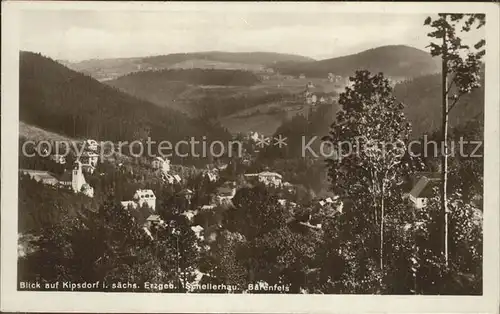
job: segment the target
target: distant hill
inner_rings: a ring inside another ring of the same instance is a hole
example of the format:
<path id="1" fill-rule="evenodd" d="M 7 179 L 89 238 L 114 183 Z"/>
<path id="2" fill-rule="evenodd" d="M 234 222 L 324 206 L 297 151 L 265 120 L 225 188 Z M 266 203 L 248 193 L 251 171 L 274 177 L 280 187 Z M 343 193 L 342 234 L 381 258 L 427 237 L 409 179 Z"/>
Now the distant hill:
<path id="1" fill-rule="evenodd" d="M 303 62 L 314 61 L 314 59 L 297 55 L 266 52 L 248 52 L 240 53 L 213 51 L 211 52 L 182 53 L 145 57 L 106 59 L 93 59 L 72 63 L 66 62 L 65 65 L 74 70 L 85 73 L 99 80 L 107 80 L 116 78 L 127 74 L 133 72 L 144 70 L 159 70 L 173 68 L 185 68 L 187 64 L 191 64 L 195 67 L 206 68 L 206 63 L 211 61 L 214 69 L 244 69 L 258 71 L 277 63 L 286 61 Z"/>
<path id="2" fill-rule="evenodd" d="M 311 62 L 302 63 L 288 62 L 279 63 L 273 68 L 283 74 L 293 75 L 297 76 L 303 74 L 309 77 L 326 77 L 330 73 L 346 77 L 351 76 L 359 69 L 364 69 L 373 73 L 382 72 L 388 77 L 396 78 L 400 79 L 405 78 L 410 78 L 440 72 L 439 60 L 432 58 L 429 53 L 412 47 L 401 45 L 393 45 L 375 48 L 351 55 Z"/>
<path id="3" fill-rule="evenodd" d="M 312 80 L 297 79 L 287 79 L 271 73 L 259 74 L 241 70 L 188 68 L 172 70 L 146 71 L 135 72 L 112 80 L 103 82 L 135 97 L 149 101 L 159 106 L 171 108 L 195 117 L 201 115 L 204 111 L 209 115 L 215 118 L 237 113 L 257 106 L 279 102 L 286 102 L 304 92 L 307 83 Z M 314 83 L 317 88 L 330 93 L 336 91 L 337 87 L 325 80 L 315 79 Z"/>
<path id="4" fill-rule="evenodd" d="M 183 82 L 187 84 L 200 85 L 225 86 L 251 86 L 260 82 L 259 78 L 251 72 L 239 70 L 206 69 L 192 68 L 190 69 L 172 69 L 152 71 L 142 71 L 128 74 L 115 80 L 114 83 L 123 81 L 128 79 L 133 80 L 152 82 L 162 81 L 163 82 Z"/>
<path id="5" fill-rule="evenodd" d="M 254 72 L 262 72 L 266 70 L 266 66 L 261 64 L 251 64 L 228 62 L 216 61 L 201 59 L 192 59 L 176 63 L 168 67 L 168 69 L 207 69 L 230 70 L 242 70 Z"/>
<path id="6" fill-rule="evenodd" d="M 212 51 L 210 52 L 181 53 L 143 58 L 143 61 L 147 62 L 152 65 L 169 63 L 172 64 L 192 59 L 199 59 L 224 62 L 251 64 L 270 65 L 279 62 L 288 61 L 301 62 L 314 61 L 314 59 L 298 55 L 269 52 L 230 52 Z"/>
<path id="7" fill-rule="evenodd" d="M 192 119 L 183 114 L 168 108 L 161 108 L 149 102 L 135 98 L 112 87 L 103 84 L 88 76 L 71 70 L 49 58 L 30 52 L 20 52 L 20 120 L 27 124 L 36 126 L 45 130 L 75 138 L 93 138 L 97 140 L 109 140 L 113 141 L 124 140 L 128 141 L 149 136 L 153 139 L 160 140 L 168 140 L 174 142 L 191 136 L 213 138 L 226 138 L 230 135 L 222 128 L 207 121 Z"/>
<path id="8" fill-rule="evenodd" d="M 219 97 L 213 98 L 218 102 L 224 97 L 216 91 L 222 90 L 222 94 L 236 95 L 239 90 L 246 89 L 261 81 L 256 75 L 248 71 L 236 70 L 202 69 L 195 68 L 190 69 L 182 69 L 151 71 L 142 71 L 128 74 L 113 80 L 106 81 L 105 83 L 131 95 L 149 101 L 162 107 L 168 107 L 195 116 L 199 116 L 201 108 L 197 100 L 206 98 L 210 94 L 217 93 Z"/>

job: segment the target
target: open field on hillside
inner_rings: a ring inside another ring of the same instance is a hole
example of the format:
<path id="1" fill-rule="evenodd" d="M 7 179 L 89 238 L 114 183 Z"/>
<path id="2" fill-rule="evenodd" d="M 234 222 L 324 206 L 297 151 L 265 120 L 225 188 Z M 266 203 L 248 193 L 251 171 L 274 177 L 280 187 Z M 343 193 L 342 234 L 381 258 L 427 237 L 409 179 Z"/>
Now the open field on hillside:
<path id="1" fill-rule="evenodd" d="M 55 141 L 70 141 L 77 140 L 79 139 L 74 139 L 57 133 L 51 132 L 35 126 L 26 123 L 19 120 L 19 137 L 23 137 L 29 140 L 31 140 L 36 142 L 44 140 Z"/>

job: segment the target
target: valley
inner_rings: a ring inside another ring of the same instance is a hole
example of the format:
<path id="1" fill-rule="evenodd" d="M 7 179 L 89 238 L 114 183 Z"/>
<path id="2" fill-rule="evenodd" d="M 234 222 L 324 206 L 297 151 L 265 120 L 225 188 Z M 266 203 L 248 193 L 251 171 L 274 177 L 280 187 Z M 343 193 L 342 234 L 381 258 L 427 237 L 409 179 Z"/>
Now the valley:
<path id="1" fill-rule="evenodd" d="M 439 62 L 420 50 L 405 46 L 384 46 L 348 56 L 323 60 L 315 60 L 300 56 L 269 53 L 235 53 L 211 52 L 176 54 L 138 58 L 125 58 L 81 61 L 77 63 L 63 63 L 70 68 L 90 76 L 113 88 L 142 101 L 173 111 L 173 116 L 180 114 L 191 119 L 199 119 L 216 122 L 233 134 L 253 131 L 270 136 L 286 121 L 297 115 L 305 115 L 310 109 L 305 100 L 306 85 L 310 84 L 308 89 L 318 97 L 318 105 L 331 107 L 322 124 L 329 125 L 338 109 L 337 98 L 347 85 L 349 76 L 359 67 L 384 72 L 392 81 L 397 99 L 406 105 L 405 111 L 414 125 L 413 136 L 418 137 L 425 132 L 435 130 L 439 124 L 439 78 L 435 75 L 439 70 Z M 461 100 L 465 104 L 450 117 L 451 125 L 457 125 L 482 116 L 482 88 Z"/>

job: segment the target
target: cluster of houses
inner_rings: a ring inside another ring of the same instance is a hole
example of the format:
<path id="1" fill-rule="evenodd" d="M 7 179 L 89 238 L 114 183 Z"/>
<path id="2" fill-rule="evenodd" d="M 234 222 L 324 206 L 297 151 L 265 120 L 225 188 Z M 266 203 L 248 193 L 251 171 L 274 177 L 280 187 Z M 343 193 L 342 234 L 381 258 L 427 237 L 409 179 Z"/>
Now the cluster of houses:
<path id="1" fill-rule="evenodd" d="M 150 238 L 154 240 L 151 230 L 152 225 L 156 225 L 165 226 L 165 223 L 157 213 L 156 215 L 156 197 L 153 191 L 149 189 L 140 189 L 135 192 L 132 200 L 122 201 L 121 205 L 123 209 L 128 210 L 131 215 L 135 221 Z"/>
<path id="2" fill-rule="evenodd" d="M 81 193 L 89 197 L 94 197 L 94 189 L 86 182 L 85 177 L 83 173 L 83 167 L 81 163 L 77 160 L 74 165 L 71 171 L 67 169 L 60 177 L 48 171 L 35 170 L 29 169 L 20 169 L 20 173 L 27 175 L 32 179 L 47 185 L 59 188 L 63 188 L 71 190 L 75 193 Z"/>
<path id="3" fill-rule="evenodd" d="M 216 202 L 209 205 L 204 205 L 196 210 L 190 210 L 182 213 L 192 224 L 190 228 L 205 247 L 209 247 L 209 243 L 216 240 L 217 232 L 222 226 L 222 215 L 214 211 L 219 205 L 232 200 L 236 193 L 237 185 L 235 181 L 228 181 L 218 188 L 216 194 Z M 343 212 L 344 202 L 337 196 L 331 194 L 326 196 L 317 198 L 313 203 L 312 211 L 296 215 L 297 204 L 287 199 L 278 199 L 277 205 L 291 208 L 292 217 L 286 221 L 291 228 L 300 228 L 314 232 L 322 232 L 322 220 L 326 217 L 335 217 Z M 149 237 L 154 241 L 154 237 L 151 226 L 155 225 L 166 228 L 167 224 L 156 212 L 156 198 L 154 193 L 151 189 L 136 190 L 132 200 L 121 202 L 123 209 L 129 210 L 134 219 Z M 432 190 L 439 182 L 439 173 L 419 173 L 413 179 L 413 186 L 407 197 L 412 201 L 417 209 L 426 207 L 427 199 L 432 196 Z M 263 183 L 267 186 L 284 186 L 282 176 L 276 172 L 265 171 L 258 173 L 245 175 L 245 177 Z M 179 194 L 189 199 L 194 192 L 188 189 L 184 189 Z M 195 223 L 195 217 L 199 214 L 207 214 L 205 218 Z M 205 171 L 206 176 L 216 175 L 217 171 L 209 170 Z"/>
<path id="4" fill-rule="evenodd" d="M 96 140 L 88 139 L 83 144 L 83 151 L 79 157 L 78 155 L 78 159 L 81 164 L 84 171 L 91 174 L 95 171 L 99 159 L 99 155 L 97 154 L 98 148 L 98 144 Z"/>
<path id="5" fill-rule="evenodd" d="M 156 157 L 152 162 L 152 164 L 153 168 L 157 169 L 160 171 L 161 175 L 163 181 L 170 184 L 179 183 L 181 183 L 182 179 L 178 174 L 171 174 L 170 171 L 171 169 L 170 164 L 170 160 L 167 158 L 163 159 L 162 157 Z"/>
<path id="6" fill-rule="evenodd" d="M 84 173 L 94 173 L 98 162 L 98 146 L 96 141 L 87 139 L 82 153 L 77 158 L 71 170 L 66 170 L 60 177 L 47 171 L 24 169 L 20 169 L 21 173 L 29 176 L 33 179 L 44 184 L 59 188 L 64 188 L 90 197 L 94 197 L 94 190 L 86 181 Z M 128 210 L 134 219 L 149 237 L 153 240 L 152 225 L 166 227 L 166 224 L 156 212 L 156 197 L 152 189 L 138 189 L 131 199 L 120 202 L 123 209 Z M 428 172 L 415 174 L 411 183 L 411 190 L 407 193 L 407 197 L 414 205 L 418 209 L 424 208 L 434 193 L 433 189 L 440 183 L 440 174 Z M 187 211 L 183 213 L 192 223 L 195 216 L 201 213 L 213 213 L 214 209 L 224 205 L 231 206 L 239 184 L 233 181 L 228 181 L 218 187 L 210 204 L 202 206 L 195 211 Z M 271 188 L 283 188 L 292 193 L 294 186 L 288 182 L 284 182 L 283 177 L 279 173 L 266 170 L 258 173 L 248 173 L 243 175 L 247 183 L 259 183 Z M 342 215 L 344 203 L 336 195 L 316 199 L 315 207 L 322 216 Z M 214 240 L 216 235 L 215 229 L 222 227 L 217 217 L 214 222 L 205 221 L 204 226 L 194 224 L 191 228 L 198 238 L 203 241 Z M 158 157 L 153 162 L 153 167 L 159 170 L 164 181 L 170 183 L 181 183 L 182 179 L 179 175 L 170 173 L 171 168 L 169 160 Z M 309 215 L 300 219 L 295 218 L 291 219 L 299 225 L 315 230 L 322 230 L 321 222 Z M 219 171 L 225 169 L 226 165 L 204 170 L 203 175 L 211 182 L 217 182 L 220 178 Z M 296 208 L 297 204 L 286 199 L 279 199 L 277 206 L 285 206 L 292 209 Z M 247 135 L 248 139 L 256 141 L 260 135 L 256 132 L 252 132 Z M 185 188 L 180 194 L 189 199 L 193 192 Z M 61 164 L 67 163 L 61 156 L 57 156 L 52 159 Z M 307 90 L 314 88 L 311 82 L 307 86 Z"/>
<path id="7" fill-rule="evenodd" d="M 216 230 L 222 226 L 221 215 L 217 215 L 213 210 L 225 204 L 230 206 L 237 190 L 237 183 L 229 180 L 217 189 L 213 203 L 202 206 L 196 210 L 190 210 L 182 213 L 188 220 L 194 223 L 194 217 L 201 213 L 208 214 L 209 218 L 203 219 L 204 223 L 194 225 L 190 227 L 200 241 L 207 243 L 216 239 Z M 136 191 L 132 200 L 120 202 L 123 208 L 129 210 L 138 224 L 150 238 L 154 239 L 151 229 L 152 225 L 167 227 L 165 223 L 156 212 L 156 198 L 154 192 L 149 189 Z M 322 230 L 321 217 L 332 217 L 343 213 L 344 202 L 337 196 L 331 195 L 318 198 L 312 204 L 316 214 L 308 214 L 303 217 L 295 216 L 287 223 L 298 225 L 305 228 L 318 231 Z M 440 182 L 439 173 L 417 173 L 413 179 L 413 187 L 407 195 L 409 200 L 414 204 L 415 208 L 425 208 L 428 199 L 433 195 L 433 189 Z M 268 171 L 244 175 L 248 179 L 262 183 L 267 186 L 284 187 L 284 183 L 280 174 Z M 293 211 L 299 205 L 287 199 L 279 199 L 277 205 L 287 207 Z M 190 189 L 185 189 L 180 193 L 188 199 L 193 193 Z M 207 170 L 206 175 L 209 176 L 212 172 Z M 73 180 L 71 184 L 79 184 Z M 43 178 L 49 181 L 50 178 Z M 41 178 L 44 176 L 39 174 Z"/>
<path id="8" fill-rule="evenodd" d="M 343 76 L 332 74 L 334 73 L 328 73 L 327 80 L 331 83 L 342 83 L 346 79 L 342 77 Z"/>
<path id="9" fill-rule="evenodd" d="M 20 173 L 30 176 L 30 178 L 47 185 L 59 188 L 63 188 L 71 190 L 75 193 L 81 193 L 89 197 L 94 197 L 94 190 L 86 181 L 84 173 L 94 173 L 99 157 L 97 153 L 98 147 L 97 141 L 90 139 L 82 142 L 82 152 L 76 159 L 71 170 L 66 169 L 63 174 L 59 176 L 49 171 L 29 169 L 20 169 Z M 53 154 L 49 158 L 55 162 L 63 165 L 67 163 L 66 157 L 64 155 Z"/>
<path id="10" fill-rule="evenodd" d="M 306 104 L 314 106 L 315 105 L 319 103 L 320 104 L 324 104 L 331 103 L 335 100 L 333 96 L 319 96 L 319 98 L 318 99 L 318 95 L 324 94 L 324 92 L 321 88 L 317 88 L 312 82 L 308 82 L 304 94 L 306 102 Z"/>

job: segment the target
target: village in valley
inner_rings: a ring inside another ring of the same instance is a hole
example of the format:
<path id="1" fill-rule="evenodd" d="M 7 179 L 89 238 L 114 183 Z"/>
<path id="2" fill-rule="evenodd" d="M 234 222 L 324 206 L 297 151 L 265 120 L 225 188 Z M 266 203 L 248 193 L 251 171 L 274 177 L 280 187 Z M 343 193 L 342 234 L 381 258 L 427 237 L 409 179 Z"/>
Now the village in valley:
<path id="1" fill-rule="evenodd" d="M 304 186 L 285 181 L 282 174 L 267 168 L 258 172 L 243 172 L 235 170 L 240 168 L 249 169 L 256 160 L 259 144 L 265 136 L 257 132 L 249 131 L 243 138 L 243 146 L 252 148 L 244 151 L 244 155 L 236 159 L 232 158 L 227 163 L 219 161 L 202 169 L 173 165 L 167 157 L 137 158 L 116 154 L 109 158 L 101 159 L 99 142 L 92 139 L 83 140 L 76 145 L 82 152 L 80 156 L 74 151 L 67 156 L 52 154 L 45 157 L 35 157 L 45 159 L 45 169 L 48 164 L 61 166 L 64 170 L 60 176 L 50 171 L 33 169 L 20 169 L 21 176 L 61 193 L 79 194 L 89 198 L 94 198 L 95 193 L 102 194 L 106 192 L 102 190 L 95 191 L 85 177 L 97 178 L 109 175 L 104 171 L 110 167 L 122 173 L 132 174 L 136 171 L 144 172 L 150 179 L 142 177 L 144 182 L 155 181 L 154 185 L 169 189 L 174 198 L 181 200 L 182 207 L 171 206 L 163 201 L 158 209 L 155 188 L 146 184 L 129 194 L 129 199 L 119 201 L 120 207 L 136 228 L 152 241 L 159 241 L 156 237 L 158 230 L 178 236 L 179 230 L 175 220 L 182 216 L 197 240 L 193 244 L 198 252 L 208 253 L 213 245 L 217 245 L 217 237 L 225 227 L 224 213 L 235 208 L 233 200 L 239 190 L 260 187 L 270 191 L 277 196 L 274 205 L 286 209 L 286 224 L 294 231 L 321 234 L 324 219 L 337 219 L 343 213 L 344 201 L 332 192 L 323 192 L 317 195 L 312 191 L 306 191 L 305 202 L 298 190 Z M 411 178 L 412 188 L 406 192 L 406 197 L 416 209 L 423 209 L 440 180 L 439 172 L 417 172 Z M 309 82 L 304 90 L 305 102 L 311 109 L 324 98 L 318 99 L 313 92 L 314 85 Z M 199 287 L 203 279 L 211 276 L 194 267 L 190 273 L 196 277 L 189 283 L 182 283 L 179 285 Z M 20 234 L 19 256 L 23 256 L 37 249 L 22 241 L 27 235 Z M 200 202 L 199 193 L 206 193 L 206 188 L 192 183 L 197 180 L 204 184 L 211 185 L 211 193 L 202 197 L 206 202 Z M 169 221 L 162 213 L 166 211 L 172 211 L 178 217 Z M 260 281 L 255 285 L 267 292 L 268 282 Z M 192 201 L 192 197 L 199 194 L 195 205 Z M 45 149 L 41 154 L 48 154 Z M 248 152 L 253 151 L 253 155 Z"/>
<path id="2" fill-rule="evenodd" d="M 483 159 L 462 155 L 462 147 L 445 144 L 463 139 L 482 142 L 484 135 L 484 40 L 480 40 L 464 62 L 455 61 L 443 75 L 440 45 L 434 44 L 430 52 L 404 45 L 379 46 L 350 55 L 321 60 L 286 53 L 216 51 L 74 61 L 56 60 L 39 52 L 20 51 L 18 251 L 18 291 L 40 284 L 52 291 L 63 282 L 83 283 L 102 282 L 78 291 L 137 292 L 351 294 L 482 294 Z M 419 18 L 416 27 L 437 29 L 450 22 L 449 29 L 457 28 L 453 51 L 458 57 L 467 46 L 454 46 L 459 37 L 456 21 L 484 26 L 484 14 L 452 15 L 443 14 L 432 20 Z M 122 140 L 143 145 L 154 139 L 153 151 L 160 151 L 161 142 L 184 143 L 185 150 L 170 155 L 137 153 L 131 145 L 122 149 Z M 188 144 L 188 138 L 210 143 L 230 143 L 219 152 L 197 155 Z M 442 75 L 458 86 L 444 91 L 449 95 L 449 124 L 441 125 Z M 452 156 L 440 156 L 443 149 L 458 153 Z M 403 143 L 402 151 L 386 143 Z M 350 144 L 348 152 L 337 143 Z"/>

